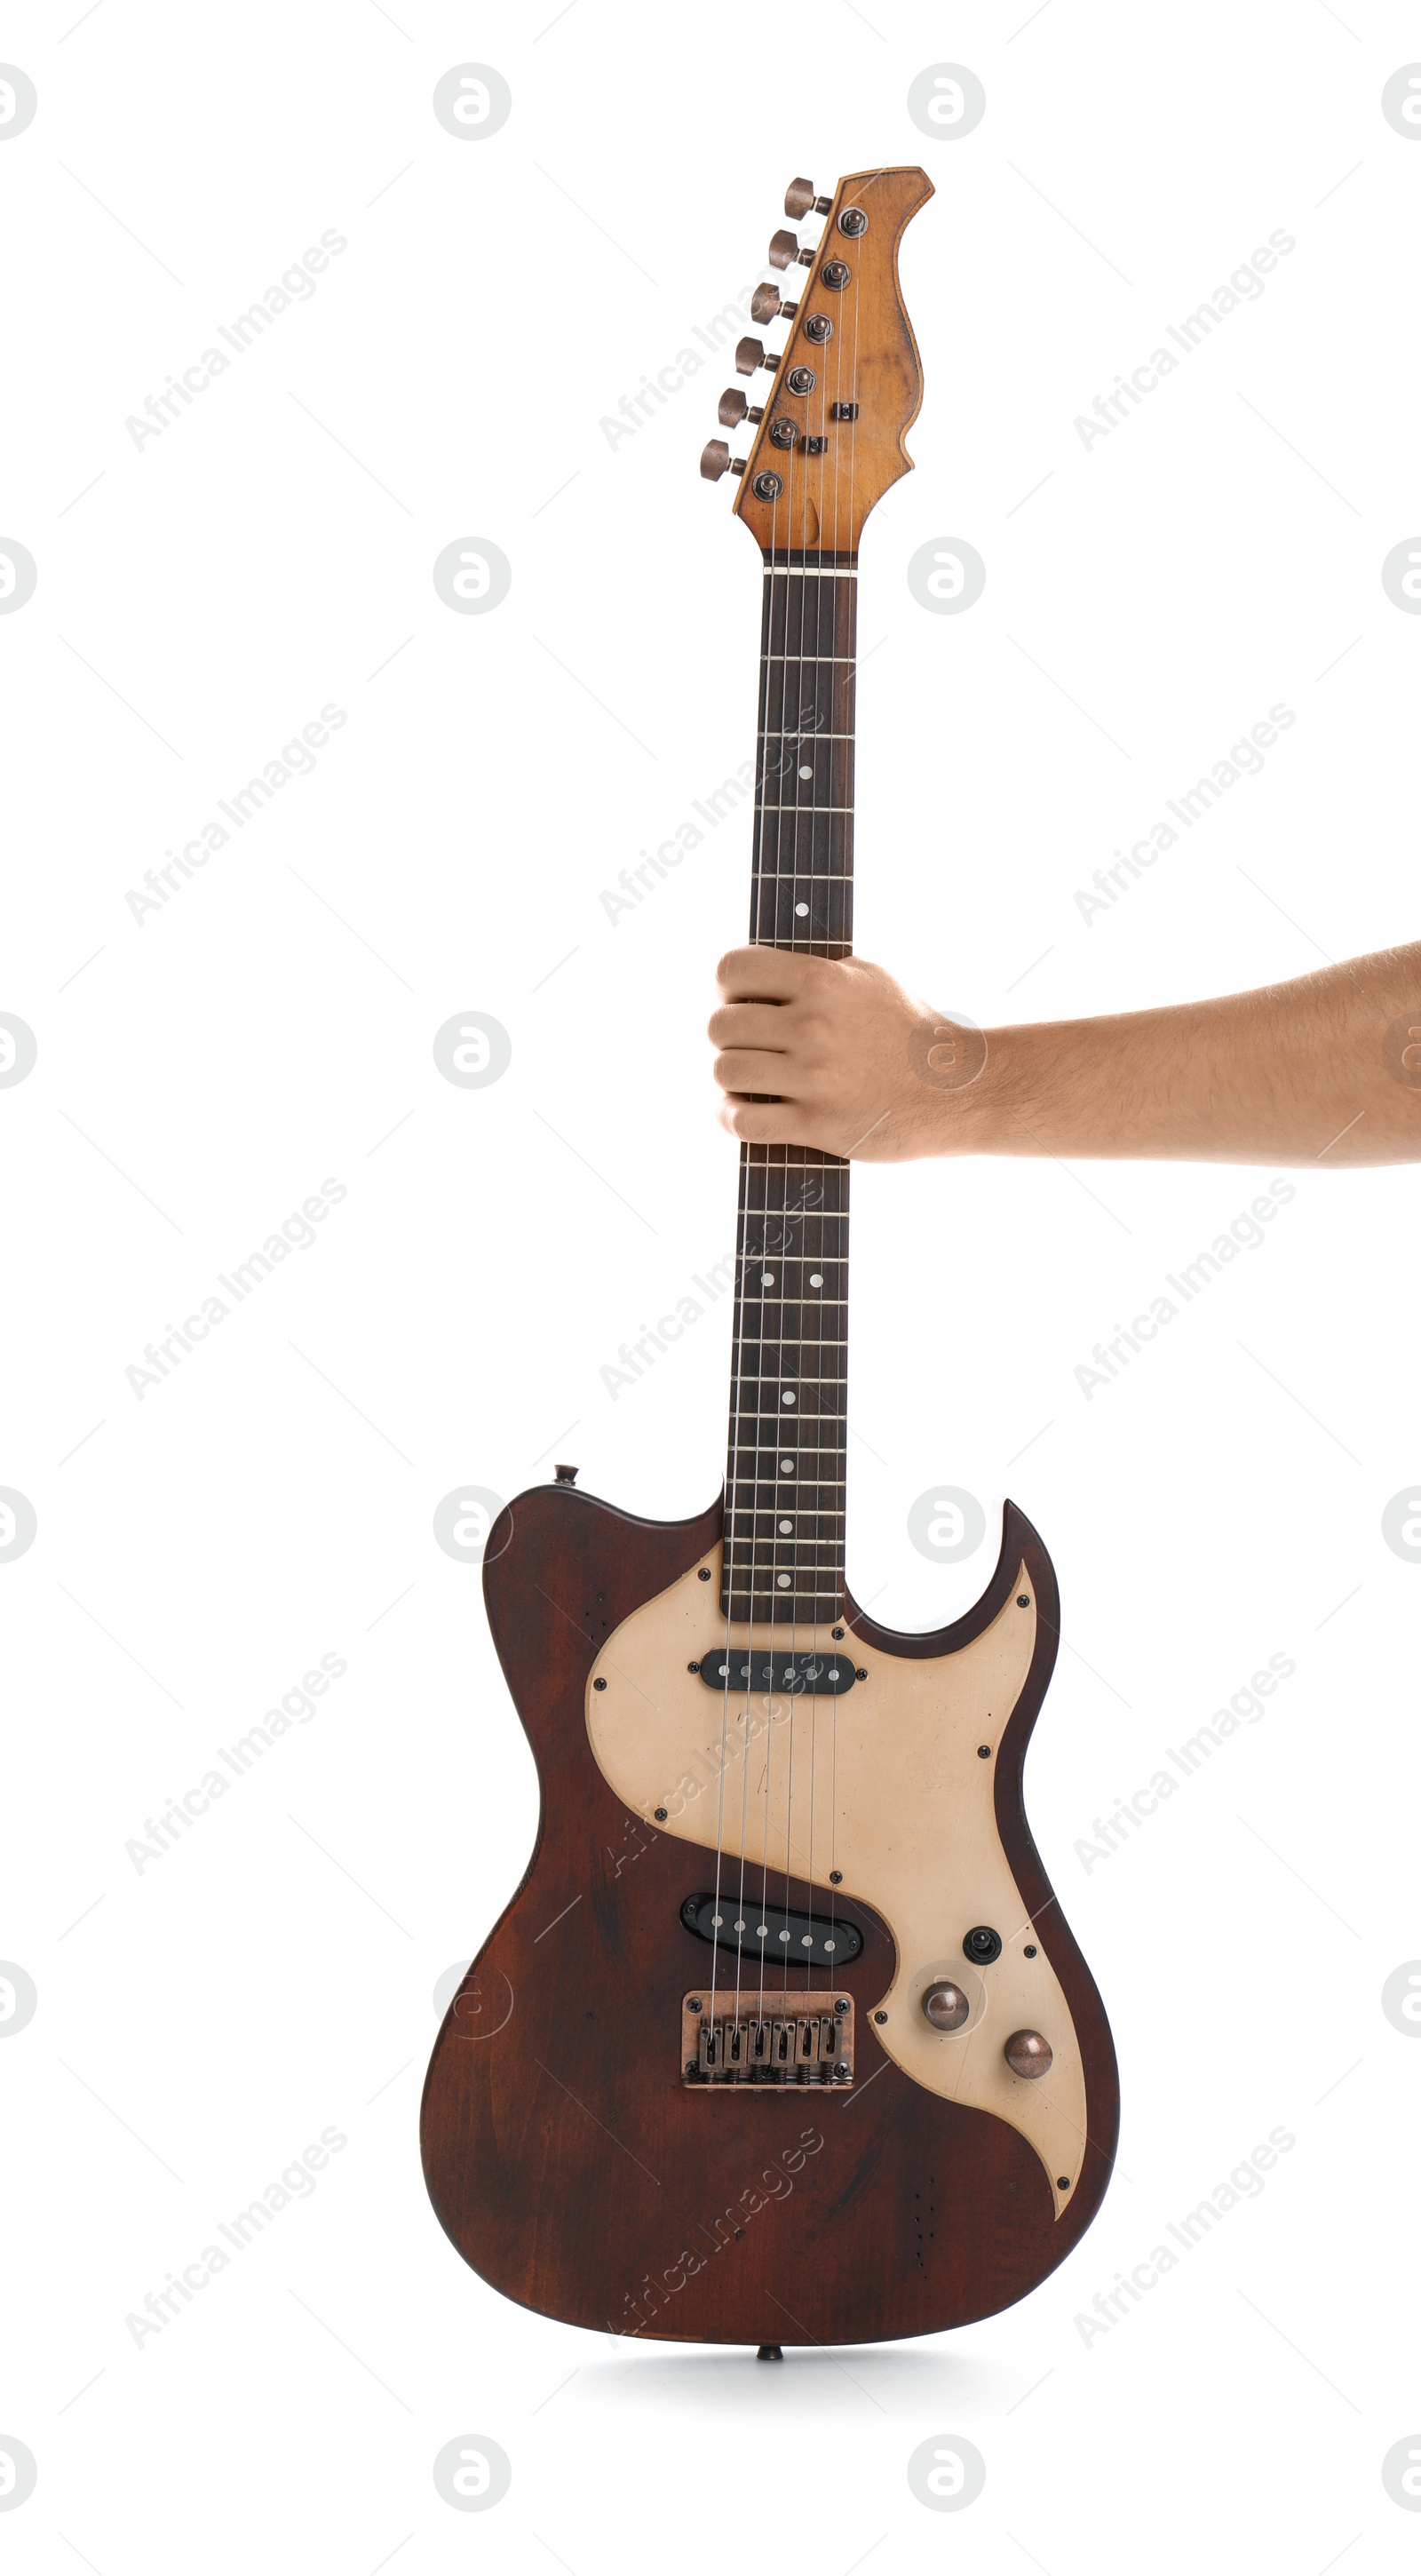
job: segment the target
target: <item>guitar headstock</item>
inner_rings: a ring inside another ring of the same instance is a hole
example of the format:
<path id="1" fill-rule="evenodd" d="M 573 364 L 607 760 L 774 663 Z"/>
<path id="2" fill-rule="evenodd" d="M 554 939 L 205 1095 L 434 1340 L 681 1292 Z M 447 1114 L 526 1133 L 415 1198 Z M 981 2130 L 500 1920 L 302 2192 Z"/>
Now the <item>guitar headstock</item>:
<path id="1" fill-rule="evenodd" d="M 755 290 L 751 315 L 760 324 L 785 316 L 791 328 L 783 351 L 767 355 L 757 338 L 741 339 L 734 362 L 751 389 L 728 388 L 718 407 L 723 427 L 756 426 L 748 457 L 733 460 L 724 439 L 711 440 L 701 459 L 701 475 L 713 481 L 732 468 L 738 478 L 734 508 L 766 553 L 790 548 L 855 555 L 865 519 L 877 501 L 912 465 L 903 440 L 921 405 L 922 379 L 917 347 L 899 288 L 897 252 L 903 229 L 935 191 L 921 167 L 892 167 L 843 177 L 832 199 L 815 195 L 811 181 L 796 178 L 786 194 L 785 213 L 796 221 L 824 218 L 822 234 L 814 248 L 801 247 L 796 232 L 779 231 L 769 245 L 770 264 L 788 272 L 789 298 L 768 282 Z M 762 406 L 754 402 L 755 378 L 763 365 L 771 379 Z M 803 269 L 803 294 L 794 294 Z"/>

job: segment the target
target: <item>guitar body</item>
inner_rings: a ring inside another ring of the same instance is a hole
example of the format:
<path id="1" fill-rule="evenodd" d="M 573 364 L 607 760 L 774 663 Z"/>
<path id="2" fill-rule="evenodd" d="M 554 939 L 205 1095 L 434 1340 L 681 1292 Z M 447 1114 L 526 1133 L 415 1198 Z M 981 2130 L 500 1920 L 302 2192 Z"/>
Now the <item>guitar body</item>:
<path id="1" fill-rule="evenodd" d="M 1046 1881 L 1023 1811 L 1023 1758 L 1054 1660 L 1059 1609 L 1050 1558 L 1028 1521 L 1008 1503 L 998 1569 L 978 1605 L 953 1625 L 920 1637 L 882 1629 L 846 1599 L 844 1622 L 858 1677 L 842 1697 L 708 1689 L 696 1665 L 739 1638 L 720 1610 L 721 1505 L 682 1523 L 639 1521 L 560 1482 L 519 1496 L 490 1532 L 484 1579 L 492 1632 L 539 1769 L 543 1806 L 531 1869 L 454 1998 L 429 2067 L 421 2122 L 426 2179 L 439 2219 L 463 2257 L 505 2296 L 566 2323 L 648 2337 L 747 2344 L 832 2344 L 912 2336 L 969 2323 L 1015 2302 L 1060 2264 L 1096 2211 L 1110 2175 L 1117 2125 L 1115 2058 L 1101 2000 Z M 716 1890 L 718 1831 L 733 1807 L 735 1861 L 720 1860 L 721 1903 L 753 1934 L 777 1916 L 862 1943 L 847 1964 L 777 1965 L 769 1987 L 775 2009 L 842 2008 L 853 2064 L 700 2079 L 684 2038 L 688 2003 L 752 2014 L 766 1993 L 762 1968 L 689 1926 L 683 1908 Z M 1052 2052 L 1045 2076 L 1014 2074 L 1002 2051 L 1027 2026 Z M 967 2018 L 941 2031 L 924 2014 L 923 1994 L 948 1982 Z M 1000 1943 L 990 1960 L 962 1946 L 985 1929 Z"/>

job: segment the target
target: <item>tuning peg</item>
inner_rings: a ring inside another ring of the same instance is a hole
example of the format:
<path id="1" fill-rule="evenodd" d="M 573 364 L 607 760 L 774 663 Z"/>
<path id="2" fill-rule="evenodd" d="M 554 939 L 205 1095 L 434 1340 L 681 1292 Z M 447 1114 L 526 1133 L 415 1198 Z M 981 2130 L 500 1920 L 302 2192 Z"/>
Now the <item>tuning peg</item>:
<path id="1" fill-rule="evenodd" d="M 738 476 L 743 473 L 746 459 L 732 459 L 726 441 L 714 439 L 707 444 L 702 453 L 699 468 L 702 479 L 717 481 L 729 470 Z"/>
<path id="2" fill-rule="evenodd" d="M 793 318 L 798 309 L 797 303 L 781 300 L 778 290 L 774 285 L 767 282 L 756 286 L 752 295 L 750 308 L 752 319 L 759 323 L 765 323 L 781 317 L 788 319 Z"/>
<path id="3" fill-rule="evenodd" d="M 796 177 L 790 182 L 785 194 L 784 211 L 790 219 L 797 222 L 812 211 L 822 215 L 830 212 L 832 201 L 829 197 L 816 196 L 812 181 L 803 177 Z"/>
<path id="4" fill-rule="evenodd" d="M 812 266 L 815 254 L 811 249 L 801 249 L 794 233 L 781 229 L 772 236 L 768 248 L 769 264 L 778 269 L 784 269 L 796 264 Z"/>
<path id="5" fill-rule="evenodd" d="M 745 394 L 737 388 L 727 388 L 719 399 L 717 419 L 726 427 L 736 427 L 743 421 L 757 423 L 763 418 L 763 406 L 749 405 Z"/>
<path id="6" fill-rule="evenodd" d="M 767 355 L 762 343 L 754 337 L 744 337 L 736 345 L 734 361 L 737 373 L 751 376 L 758 368 L 765 367 L 772 371 L 779 365 L 779 354 Z"/>

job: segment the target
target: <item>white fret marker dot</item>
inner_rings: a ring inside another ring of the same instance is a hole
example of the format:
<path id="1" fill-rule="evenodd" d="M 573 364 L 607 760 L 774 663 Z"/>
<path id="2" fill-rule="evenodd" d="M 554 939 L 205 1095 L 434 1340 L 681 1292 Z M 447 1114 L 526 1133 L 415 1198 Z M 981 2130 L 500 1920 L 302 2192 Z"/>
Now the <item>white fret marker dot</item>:
<path id="1" fill-rule="evenodd" d="M 761 1277 L 761 1285 L 769 1288 L 775 1284 L 773 1274 L 766 1272 L 762 1272 Z"/>
<path id="2" fill-rule="evenodd" d="M 780 1574 L 777 1578 L 777 1584 L 779 1588 L 785 1589 L 789 1588 L 791 1577 L 787 1574 Z"/>
<path id="3" fill-rule="evenodd" d="M 799 769 L 798 774 L 801 779 L 809 779 L 813 776 L 812 766 L 808 765 L 801 765 Z"/>
<path id="4" fill-rule="evenodd" d="M 782 1396 L 782 1401 L 783 1405 L 791 1407 L 794 1405 L 796 1400 L 793 1392 L 785 1392 Z"/>
<path id="5" fill-rule="evenodd" d="M 793 1473 L 793 1460 L 789 1458 L 783 1458 L 780 1463 L 782 1472 L 787 1473 Z"/>
<path id="6" fill-rule="evenodd" d="M 810 1275 L 809 1284 L 816 1289 L 822 1287 L 823 1283 L 822 1274 L 815 1273 Z"/>
<path id="7" fill-rule="evenodd" d="M 802 918 L 807 917 L 809 909 L 807 903 L 800 902 L 795 905 L 795 912 L 797 917 Z"/>
<path id="8" fill-rule="evenodd" d="M 781 1519 L 778 1524 L 779 1533 L 783 1535 L 791 1534 L 792 1529 L 792 1521 L 788 1519 Z"/>

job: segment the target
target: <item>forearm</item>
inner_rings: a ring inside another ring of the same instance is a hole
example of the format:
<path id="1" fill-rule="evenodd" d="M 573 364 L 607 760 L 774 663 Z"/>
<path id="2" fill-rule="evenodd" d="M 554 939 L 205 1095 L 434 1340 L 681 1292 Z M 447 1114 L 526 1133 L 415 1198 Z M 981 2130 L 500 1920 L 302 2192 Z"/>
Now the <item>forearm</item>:
<path id="1" fill-rule="evenodd" d="M 710 1023 L 726 1126 L 753 1144 L 797 1144 L 868 1161 L 979 1153 L 1301 1164 L 1326 1168 L 1421 1159 L 1421 942 L 1247 993 L 1124 1015 L 977 1030 L 944 1019 L 867 959 L 830 960 L 764 946 L 731 952 L 718 970 L 722 1001 Z"/>
<path id="2" fill-rule="evenodd" d="M 1359 1165 L 1421 1158 L 1421 943 L 1355 959 L 1289 983 L 1212 1000 L 1123 1015 L 988 1030 L 986 1066 L 967 1088 L 942 1093 L 938 1152 Z"/>

